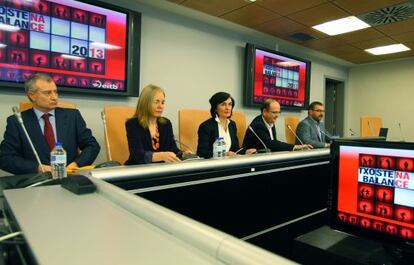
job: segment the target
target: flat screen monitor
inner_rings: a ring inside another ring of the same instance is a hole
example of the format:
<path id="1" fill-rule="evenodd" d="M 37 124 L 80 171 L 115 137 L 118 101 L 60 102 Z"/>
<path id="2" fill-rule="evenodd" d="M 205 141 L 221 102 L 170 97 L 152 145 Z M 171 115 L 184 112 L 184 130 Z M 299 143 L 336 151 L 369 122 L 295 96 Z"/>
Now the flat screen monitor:
<path id="1" fill-rule="evenodd" d="M 353 234 L 379 240 L 389 245 L 406 248 L 412 251 L 414 244 L 414 143 L 357 140 L 355 141 L 337 139 L 331 146 L 332 164 L 332 171 L 331 194 L 329 206 L 330 223 L 332 228 Z"/>
<path id="2" fill-rule="evenodd" d="M 83 92 L 124 96 L 137 96 L 139 83 L 140 31 L 141 17 L 140 13 L 128 10 L 97 1 L 47 0 L 0 1 L 0 87 L 22 88 L 25 80 L 34 73 L 39 72 L 50 74 L 59 87 L 60 91 Z"/>
<path id="3" fill-rule="evenodd" d="M 280 104 L 282 109 L 301 110 L 307 109 L 309 104 L 309 89 L 311 65 L 310 61 L 294 56 L 260 47 L 249 43 L 246 45 L 245 70 L 245 82 L 244 101 L 245 105 L 255 107 L 260 106 L 263 101 L 268 98 L 276 99 Z"/>

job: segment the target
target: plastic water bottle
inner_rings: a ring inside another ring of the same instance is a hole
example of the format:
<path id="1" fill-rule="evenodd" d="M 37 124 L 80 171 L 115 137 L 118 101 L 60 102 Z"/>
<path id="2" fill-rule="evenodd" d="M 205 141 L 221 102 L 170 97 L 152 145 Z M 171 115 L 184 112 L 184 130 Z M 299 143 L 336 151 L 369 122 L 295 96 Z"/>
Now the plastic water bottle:
<path id="1" fill-rule="evenodd" d="M 218 136 L 213 144 L 213 158 L 216 158 L 221 157 L 222 150 L 221 143 L 221 138 L 219 137 Z"/>
<path id="2" fill-rule="evenodd" d="M 221 157 L 225 157 L 226 149 L 226 143 L 223 137 L 220 137 L 221 141 L 221 149 L 222 149 L 221 153 Z"/>
<path id="3" fill-rule="evenodd" d="M 50 159 L 52 171 L 52 174 L 53 178 L 61 179 L 66 177 L 67 176 L 66 165 L 67 161 L 66 152 L 62 146 L 62 143 L 58 142 L 57 142 L 54 148 L 51 152 Z"/>

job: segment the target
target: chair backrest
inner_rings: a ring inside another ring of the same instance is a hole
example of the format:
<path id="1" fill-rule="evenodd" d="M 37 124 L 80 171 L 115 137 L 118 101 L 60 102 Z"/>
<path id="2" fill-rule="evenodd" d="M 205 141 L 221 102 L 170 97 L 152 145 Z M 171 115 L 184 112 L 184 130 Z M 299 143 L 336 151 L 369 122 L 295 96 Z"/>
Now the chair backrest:
<path id="1" fill-rule="evenodd" d="M 366 116 L 361 116 L 360 119 L 360 135 L 363 136 L 379 136 L 379 132 L 382 127 L 382 117 L 378 116 L 372 116 L 368 115 Z"/>
<path id="2" fill-rule="evenodd" d="M 200 124 L 211 117 L 209 110 L 191 109 L 183 109 L 179 111 L 178 115 L 179 125 L 179 138 L 181 145 L 181 150 L 188 150 L 191 148 L 191 151 L 196 153 L 198 141 L 198 129 Z M 241 112 L 233 112 L 231 119 L 236 123 L 238 134 L 239 145 L 241 146 L 243 141 L 244 136 L 246 131 L 246 118 L 245 113 Z"/>
<path id="3" fill-rule="evenodd" d="M 129 151 L 126 133 L 125 122 L 134 115 L 136 109 L 135 107 L 119 106 L 106 106 L 103 111 L 104 111 L 106 119 L 106 129 L 107 137 L 105 137 L 105 146 L 107 159 L 111 158 L 111 159 L 119 162 L 122 164 L 128 159 L 129 155 Z M 107 149 L 109 144 L 109 150 Z"/>
<path id="4" fill-rule="evenodd" d="M 19 102 L 19 108 L 20 112 L 22 112 L 29 109 L 33 107 L 33 106 L 32 102 L 28 101 L 23 101 Z M 76 109 L 76 105 L 73 103 L 72 102 L 58 101 L 58 107 L 62 108 L 75 109 Z"/>
<path id="5" fill-rule="evenodd" d="M 288 127 L 288 124 L 292 130 L 296 133 L 296 129 L 299 123 L 299 117 L 293 116 L 287 116 L 284 118 L 285 124 L 285 132 L 286 142 L 290 144 L 295 144 L 296 140 L 296 136 L 295 135 Z"/>

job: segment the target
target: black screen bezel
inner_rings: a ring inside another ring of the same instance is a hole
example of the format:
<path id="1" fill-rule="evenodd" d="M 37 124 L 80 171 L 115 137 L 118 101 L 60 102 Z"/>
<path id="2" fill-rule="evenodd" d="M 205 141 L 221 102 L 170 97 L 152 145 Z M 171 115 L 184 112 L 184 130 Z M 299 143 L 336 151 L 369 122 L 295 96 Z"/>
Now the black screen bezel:
<path id="1" fill-rule="evenodd" d="M 328 223 L 332 229 L 345 232 L 356 236 L 369 238 L 375 240 L 380 241 L 384 244 L 409 250 L 410 252 L 414 250 L 414 240 L 410 241 L 402 238 L 389 235 L 385 233 L 377 232 L 374 230 L 361 228 L 353 225 L 340 222 L 338 218 L 338 208 L 337 210 L 338 198 L 339 162 L 340 147 L 343 146 L 366 147 L 381 148 L 414 150 L 414 143 L 402 142 L 387 142 L 383 140 L 370 139 L 366 140 L 358 139 L 359 140 L 343 139 L 335 139 L 331 145 L 331 172 L 330 187 L 328 201 Z"/>
<path id="2" fill-rule="evenodd" d="M 262 50 L 273 54 L 293 59 L 294 60 L 300 61 L 306 64 L 306 72 L 305 89 L 305 93 L 304 106 L 298 107 L 300 106 L 281 105 L 281 109 L 292 110 L 296 110 L 298 111 L 303 110 L 307 110 L 309 106 L 310 85 L 311 71 L 311 61 L 284 53 L 277 51 L 258 46 L 258 45 L 247 43 L 245 49 L 245 71 L 244 94 L 244 105 L 248 107 L 254 107 L 256 108 L 261 106 L 261 104 L 253 102 L 254 95 L 254 83 L 255 73 L 254 75 L 255 67 L 255 59 L 256 49 Z"/>

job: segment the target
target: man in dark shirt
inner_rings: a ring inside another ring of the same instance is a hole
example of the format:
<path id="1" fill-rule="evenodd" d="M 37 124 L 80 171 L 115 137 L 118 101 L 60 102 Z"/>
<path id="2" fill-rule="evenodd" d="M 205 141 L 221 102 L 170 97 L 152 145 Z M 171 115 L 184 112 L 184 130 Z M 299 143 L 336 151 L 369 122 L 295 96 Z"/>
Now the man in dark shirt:
<path id="1" fill-rule="evenodd" d="M 294 145 L 290 144 L 277 140 L 276 133 L 275 123 L 281 112 L 280 109 L 280 104 L 276 100 L 272 99 L 268 99 L 263 102 L 261 109 L 261 115 L 255 117 L 250 126 L 254 131 L 258 137 L 255 136 L 253 132 L 249 129 L 247 129 L 243 143 L 243 148 L 247 149 L 252 148 L 256 148 L 257 150 L 264 149 L 269 149 L 272 151 L 290 151 L 294 150 L 309 149 L 313 147 L 310 145 Z M 264 147 L 258 138 L 262 140 L 265 145 Z"/>
<path id="2" fill-rule="evenodd" d="M 100 146 L 92 135 L 91 130 L 86 127 L 86 124 L 79 111 L 75 109 L 66 109 L 57 107 L 58 99 L 58 94 L 56 84 L 50 76 L 40 73 L 32 75 L 26 82 L 25 85 L 26 94 L 34 107 L 21 113 L 21 117 L 41 161 L 41 165 L 39 165 L 21 126 L 15 116 L 8 117 L 6 129 L 2 143 L 0 145 L 0 168 L 14 174 L 19 174 L 47 172 L 51 171 L 50 162 L 50 153 L 56 142 L 61 142 L 67 154 L 67 159 L 68 169 L 72 168 L 81 167 L 93 163 L 100 150 Z"/>

